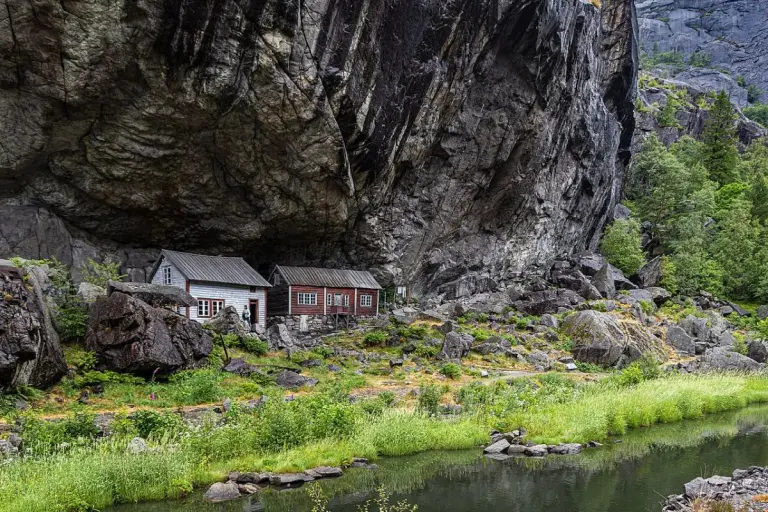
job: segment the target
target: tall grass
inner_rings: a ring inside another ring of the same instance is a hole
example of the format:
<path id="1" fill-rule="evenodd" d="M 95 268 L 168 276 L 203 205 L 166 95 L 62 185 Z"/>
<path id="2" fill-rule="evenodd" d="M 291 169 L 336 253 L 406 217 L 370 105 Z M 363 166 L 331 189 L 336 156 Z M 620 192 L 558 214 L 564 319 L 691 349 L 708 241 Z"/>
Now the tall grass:
<path id="1" fill-rule="evenodd" d="M 243 427 L 225 427 L 182 438 L 164 438 L 154 442 L 147 452 L 136 455 L 125 453 L 126 439 L 111 439 L 102 441 L 90 447 L 83 447 L 37 459 L 20 460 L 0 467 L 0 512 L 16 512 L 53 511 L 66 512 L 106 508 L 113 503 L 176 498 L 193 486 L 205 485 L 220 480 L 232 469 L 288 472 L 323 465 L 341 465 L 356 456 L 375 458 L 384 455 L 406 455 L 433 449 L 463 449 L 478 446 L 487 439 L 487 428 L 478 418 L 470 417 L 444 421 L 401 410 L 386 410 L 379 416 L 356 420 L 358 424 L 352 435 L 325 438 L 283 450 L 254 450 L 250 431 Z"/>
<path id="2" fill-rule="evenodd" d="M 507 415 L 498 426 L 505 428 L 515 428 L 521 426 L 527 429 L 529 438 L 535 442 L 554 444 L 565 442 L 585 443 L 592 440 L 601 441 L 612 435 L 622 435 L 630 428 L 647 427 L 657 423 L 668 423 L 701 417 L 708 414 L 737 409 L 752 403 L 768 402 L 768 378 L 760 376 L 749 376 L 734 374 L 690 376 L 671 376 L 660 379 L 645 381 L 633 386 L 621 387 L 614 381 L 601 385 L 595 385 L 573 400 L 563 403 L 552 403 Z"/>
<path id="3" fill-rule="evenodd" d="M 126 453 L 127 438 L 114 437 L 52 454 L 0 463 L 0 512 L 71 511 L 102 509 L 114 503 L 171 498 L 221 479 L 231 470 L 291 472 L 321 465 L 340 465 L 356 457 L 401 456 L 431 450 L 451 450 L 473 448 L 487 441 L 489 426 L 511 429 L 525 426 L 531 440 L 549 444 L 603 440 L 612 435 L 625 433 L 628 429 L 678 421 L 742 407 L 751 403 L 768 402 L 768 376 L 723 375 L 671 376 L 630 385 L 612 377 L 600 383 L 576 385 L 553 377 L 537 380 L 539 387 L 518 383 L 504 387 L 495 385 L 487 390 L 475 386 L 460 394 L 473 412 L 446 420 L 403 409 L 369 409 L 324 395 L 298 398 L 294 403 L 271 399 L 255 413 L 233 410 L 224 426 L 207 425 L 199 429 L 168 432 L 150 441 L 150 450 L 137 455 Z"/>

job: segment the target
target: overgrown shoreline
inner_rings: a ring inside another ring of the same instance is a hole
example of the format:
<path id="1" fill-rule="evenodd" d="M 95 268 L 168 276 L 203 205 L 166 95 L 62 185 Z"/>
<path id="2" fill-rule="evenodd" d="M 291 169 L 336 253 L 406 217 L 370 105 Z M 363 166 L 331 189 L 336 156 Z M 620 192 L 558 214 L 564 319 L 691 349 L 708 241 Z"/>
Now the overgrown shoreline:
<path id="1" fill-rule="evenodd" d="M 526 427 L 531 441 L 548 443 L 600 441 L 634 428 L 674 422 L 740 408 L 753 403 L 768 402 L 768 377 L 728 374 L 690 376 L 672 375 L 631 381 L 624 372 L 595 383 L 578 383 L 558 374 L 489 385 L 474 384 L 458 390 L 456 398 L 464 407 L 463 414 L 452 417 L 429 416 L 429 403 L 415 409 L 406 404 L 393 407 L 377 398 L 355 404 L 329 393 L 301 398 L 291 402 L 272 400 L 253 412 L 234 406 L 220 426 L 209 424 L 199 428 L 160 427 L 150 436 L 147 451 L 135 455 L 125 451 L 129 436 L 119 435 L 12 461 L 0 467 L 0 511 L 60 510 L 67 511 L 102 509 L 115 503 L 177 498 L 196 488 L 224 479 L 229 470 L 293 472 L 321 465 L 342 465 L 353 457 L 401 456 L 432 450 L 454 450 L 478 447 L 487 441 L 490 428 Z"/>

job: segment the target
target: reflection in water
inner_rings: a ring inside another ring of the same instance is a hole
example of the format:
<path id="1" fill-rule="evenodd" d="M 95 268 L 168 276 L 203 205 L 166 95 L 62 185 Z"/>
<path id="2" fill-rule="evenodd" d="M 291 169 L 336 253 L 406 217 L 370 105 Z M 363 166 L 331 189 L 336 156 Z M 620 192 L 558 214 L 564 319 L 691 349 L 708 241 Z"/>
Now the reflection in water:
<path id="1" fill-rule="evenodd" d="M 380 484 L 393 493 L 393 501 L 406 498 L 422 512 L 452 511 L 485 512 L 500 510 L 515 512 L 634 512 L 659 511 L 665 495 L 681 492 L 682 484 L 697 476 L 716 474 L 730 475 L 735 468 L 768 464 L 768 440 L 763 427 L 768 424 L 768 407 L 763 406 L 706 419 L 638 430 L 622 438 L 622 442 L 587 451 L 581 455 L 530 459 L 488 460 L 476 450 L 469 452 L 436 452 L 379 461 L 380 471 L 349 470 L 343 478 L 320 482 L 326 496 L 332 497 L 329 509 L 335 512 L 356 512 L 358 505 L 366 501 Z M 309 512 L 312 507 L 304 488 L 285 492 L 265 492 L 261 496 L 220 505 L 210 505 L 199 502 L 199 495 L 185 502 L 164 502 L 114 507 L 113 512 L 262 511 L 273 512 Z"/>

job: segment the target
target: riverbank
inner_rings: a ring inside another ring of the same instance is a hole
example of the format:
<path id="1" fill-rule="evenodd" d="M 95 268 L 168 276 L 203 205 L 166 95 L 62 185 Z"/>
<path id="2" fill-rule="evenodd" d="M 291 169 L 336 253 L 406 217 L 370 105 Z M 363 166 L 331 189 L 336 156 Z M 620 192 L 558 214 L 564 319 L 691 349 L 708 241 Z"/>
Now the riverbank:
<path id="1" fill-rule="evenodd" d="M 747 469 L 735 469 L 731 476 L 724 476 L 716 475 L 706 478 L 699 477 L 685 484 L 683 494 L 670 496 L 666 501 L 662 511 L 667 512 L 760 512 L 768 510 L 768 467 L 753 466 Z"/>
<path id="2" fill-rule="evenodd" d="M 218 426 L 209 423 L 197 428 L 171 426 L 148 436 L 147 449 L 135 454 L 126 450 L 130 437 L 119 432 L 107 439 L 77 443 L 43 453 L 44 439 L 39 440 L 40 453 L 7 462 L 0 469 L 0 511 L 71 510 L 101 509 L 116 503 L 180 497 L 201 486 L 225 479 L 229 471 L 299 471 L 318 466 L 341 466 L 357 457 L 401 456 L 432 450 L 455 450 L 471 448 L 487 443 L 489 430 L 504 425 L 524 426 L 533 442 L 560 439 L 567 441 L 603 440 L 613 434 L 622 434 L 630 428 L 672 422 L 768 401 L 768 377 L 736 375 L 667 376 L 629 383 L 624 372 L 595 383 L 578 382 L 557 374 L 485 385 L 473 384 L 455 391 L 455 398 L 462 406 L 463 414 L 448 417 L 430 416 L 429 394 L 439 402 L 441 391 L 427 390 L 419 404 L 402 403 L 394 406 L 377 397 L 352 404 L 340 394 L 307 395 L 288 402 L 273 398 L 254 410 L 233 406 Z M 43 439 L 47 433 L 41 426 L 38 435 Z"/>

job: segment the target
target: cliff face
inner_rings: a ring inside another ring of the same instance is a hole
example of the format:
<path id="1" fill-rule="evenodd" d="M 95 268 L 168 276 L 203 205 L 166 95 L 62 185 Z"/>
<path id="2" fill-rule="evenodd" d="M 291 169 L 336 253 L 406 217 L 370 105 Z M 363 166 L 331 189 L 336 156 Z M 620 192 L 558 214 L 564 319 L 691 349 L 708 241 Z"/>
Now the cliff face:
<path id="1" fill-rule="evenodd" d="M 603 0 L 601 9 L 579 0 L 152 0 L 101 1 L 5 0 L 0 11 L 0 220 L 0 252 L 36 257 L 53 255 L 76 265 L 84 256 L 105 251 L 125 260 L 137 279 L 157 247 L 242 255 L 253 261 L 374 266 L 384 281 L 411 282 L 416 291 L 437 289 L 441 284 L 479 272 L 500 280 L 566 252 L 592 247 L 618 195 L 634 123 L 632 110 L 637 54 L 632 0 Z"/>
<path id="2" fill-rule="evenodd" d="M 688 70 L 675 78 L 707 90 L 726 89 L 737 104 L 744 106 L 747 100 L 747 93 L 742 86 L 751 84 L 768 93 L 768 3 L 762 0 L 638 0 L 637 4 L 642 48 L 646 53 L 661 52 L 680 52 L 687 60 L 695 51 L 706 56 L 699 69 Z M 741 87 L 734 81 L 735 77 L 743 77 Z"/>

